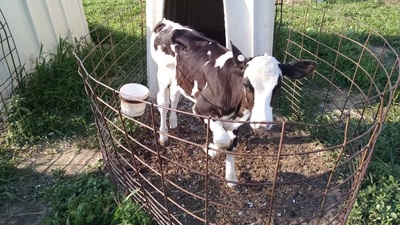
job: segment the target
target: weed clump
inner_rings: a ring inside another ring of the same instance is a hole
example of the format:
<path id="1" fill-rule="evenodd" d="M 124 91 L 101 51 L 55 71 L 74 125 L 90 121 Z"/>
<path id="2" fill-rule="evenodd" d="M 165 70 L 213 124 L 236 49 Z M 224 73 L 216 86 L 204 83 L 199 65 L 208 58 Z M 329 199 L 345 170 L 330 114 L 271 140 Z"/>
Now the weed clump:
<path id="1" fill-rule="evenodd" d="M 376 178 L 370 176 L 367 180 L 368 185 L 365 185 L 361 191 L 354 205 L 349 221 L 350 224 L 400 224 L 400 195 L 398 194 L 400 191 L 400 182 L 391 175 L 388 176 L 376 176 Z"/>
<path id="2" fill-rule="evenodd" d="M 119 198 L 115 194 L 113 187 L 109 178 L 98 171 L 93 171 L 81 174 L 76 177 L 67 177 L 64 170 L 54 170 L 53 173 L 54 180 L 53 184 L 42 192 L 42 197 L 51 207 L 51 211 L 42 224 L 92 224 L 103 225 L 126 224 L 147 225 L 153 223 L 151 218 L 133 201 L 128 197 L 118 204 L 115 200 Z"/>
<path id="3" fill-rule="evenodd" d="M 55 54 L 46 54 L 42 52 L 36 62 L 34 70 L 26 74 L 26 75 L 7 104 L 7 140 L 11 143 L 22 145 L 35 142 L 39 140 L 51 138 L 58 138 L 66 136 L 71 136 L 78 133 L 81 134 L 86 132 L 90 123 L 91 113 L 87 96 L 84 90 L 81 78 L 77 72 L 77 66 L 76 61 L 72 54 L 73 45 L 62 38 Z"/>

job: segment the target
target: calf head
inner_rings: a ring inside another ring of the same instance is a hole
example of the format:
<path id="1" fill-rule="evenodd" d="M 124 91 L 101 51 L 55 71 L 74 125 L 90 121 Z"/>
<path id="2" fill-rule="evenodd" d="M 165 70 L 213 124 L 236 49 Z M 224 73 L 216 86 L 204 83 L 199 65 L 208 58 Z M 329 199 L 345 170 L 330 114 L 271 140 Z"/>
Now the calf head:
<path id="1" fill-rule="evenodd" d="M 285 76 L 291 79 L 300 79 L 313 72 L 316 67 L 316 62 L 307 60 L 300 60 L 289 63 L 279 63 L 276 58 L 266 54 L 250 58 L 245 57 L 231 42 L 233 55 L 236 65 L 241 67 L 244 71 L 243 81 L 245 96 L 244 98 L 246 102 L 252 102 L 253 104 L 249 105 L 248 109 L 251 113 L 250 121 L 259 122 L 273 122 L 273 107 L 271 103 L 273 97 L 282 84 L 282 77 Z M 264 123 L 255 123 L 250 125 L 254 129 L 261 128 L 268 129 L 272 128 L 272 124 Z"/>

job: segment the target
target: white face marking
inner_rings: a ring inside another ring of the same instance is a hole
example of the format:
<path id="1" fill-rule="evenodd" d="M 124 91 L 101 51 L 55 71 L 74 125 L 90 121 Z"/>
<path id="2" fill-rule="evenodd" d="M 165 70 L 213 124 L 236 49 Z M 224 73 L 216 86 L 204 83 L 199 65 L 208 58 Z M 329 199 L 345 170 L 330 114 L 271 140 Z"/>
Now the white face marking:
<path id="1" fill-rule="evenodd" d="M 194 84 L 191 95 L 193 96 L 199 91 L 198 86 L 198 82 L 196 81 L 194 81 Z"/>
<path id="2" fill-rule="evenodd" d="M 208 50 L 207 55 L 211 55 L 211 52 L 209 51 Z"/>
<path id="3" fill-rule="evenodd" d="M 220 56 L 216 59 L 215 66 L 213 67 L 217 67 L 222 68 L 227 60 L 231 58 L 233 58 L 233 53 L 230 51 L 229 51 L 224 54 Z"/>
<path id="4" fill-rule="evenodd" d="M 244 76 L 249 79 L 254 88 L 254 105 L 251 116 L 250 120 L 258 122 L 273 122 L 272 108 L 270 105 L 273 90 L 277 83 L 278 79 L 281 75 L 281 71 L 279 67 L 279 63 L 274 57 L 266 55 L 256 57 L 249 61 L 248 66 L 245 71 Z M 267 129 L 272 126 L 268 124 L 251 124 L 252 128 L 266 127 Z"/>

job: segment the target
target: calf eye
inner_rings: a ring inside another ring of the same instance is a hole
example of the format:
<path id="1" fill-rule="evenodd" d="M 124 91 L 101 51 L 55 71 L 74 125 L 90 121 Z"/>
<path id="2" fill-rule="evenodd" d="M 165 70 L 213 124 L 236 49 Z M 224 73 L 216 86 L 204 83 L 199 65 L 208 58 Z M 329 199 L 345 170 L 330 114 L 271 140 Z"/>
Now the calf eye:
<path id="1" fill-rule="evenodd" d="M 270 101 L 270 106 L 273 107 L 276 105 L 277 97 L 279 93 L 279 91 L 282 85 L 282 78 L 280 77 L 279 76 L 278 81 L 272 92 L 271 103 Z"/>
<path id="2" fill-rule="evenodd" d="M 279 88 L 274 88 L 273 93 L 271 99 L 270 105 L 273 109 L 276 105 L 279 91 Z"/>

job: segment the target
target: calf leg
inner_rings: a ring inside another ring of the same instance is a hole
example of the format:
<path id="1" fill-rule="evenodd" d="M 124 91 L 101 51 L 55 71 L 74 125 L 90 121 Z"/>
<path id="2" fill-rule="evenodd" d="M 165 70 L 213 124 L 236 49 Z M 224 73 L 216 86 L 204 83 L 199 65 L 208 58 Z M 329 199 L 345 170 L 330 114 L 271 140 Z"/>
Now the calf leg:
<path id="1" fill-rule="evenodd" d="M 227 155 L 226 153 L 226 162 L 225 177 L 227 181 L 239 182 L 236 176 L 236 174 L 234 160 L 234 155 L 228 153 Z M 231 145 L 228 150 L 230 151 L 234 151 L 236 150 L 237 142 L 237 138 L 238 130 L 235 130 L 231 132 L 229 131 L 228 133 L 231 139 L 232 140 Z M 228 182 L 227 185 L 232 188 L 236 187 L 237 184 L 235 183 Z"/>
<path id="2" fill-rule="evenodd" d="M 225 177 L 228 182 L 227 185 L 232 188 L 236 187 L 237 184 L 232 182 L 238 182 L 238 180 L 236 176 L 235 166 L 234 161 L 234 155 L 230 154 L 226 154 L 226 162 Z"/>
<path id="3" fill-rule="evenodd" d="M 166 121 L 168 109 L 162 107 L 169 107 L 169 87 L 164 85 L 159 84 L 159 91 L 157 95 L 157 103 L 159 106 L 158 111 L 159 109 L 160 115 L 160 129 L 159 127 L 160 134 L 160 138 L 159 140 L 161 145 L 164 146 L 168 145 L 168 136 L 167 136 L 161 133 L 166 133 L 168 132 L 167 121 Z"/>
<path id="4" fill-rule="evenodd" d="M 225 149 L 229 151 L 233 151 L 236 150 L 237 140 L 237 130 L 231 131 L 226 131 L 221 121 L 214 121 L 210 120 L 210 128 L 213 133 L 213 139 L 214 143 L 209 145 L 212 148 L 221 149 Z M 226 160 L 225 177 L 228 182 L 227 185 L 232 188 L 237 186 L 236 182 L 238 181 L 236 175 L 234 160 L 234 155 L 227 153 L 226 156 Z M 208 154 L 212 157 L 218 156 L 218 152 L 213 150 L 208 149 Z"/>
<path id="5" fill-rule="evenodd" d="M 171 108 L 172 109 L 176 110 L 179 102 L 180 96 L 181 95 L 179 89 L 178 91 L 177 85 L 171 85 L 170 90 Z M 170 111 L 169 122 L 169 127 L 172 129 L 176 128 L 178 124 L 177 119 L 177 113 L 174 111 Z"/>
<path id="6" fill-rule="evenodd" d="M 219 152 L 212 150 L 213 149 L 227 149 L 230 147 L 231 143 L 231 139 L 228 133 L 224 128 L 222 123 L 223 122 L 210 120 L 210 129 L 213 135 L 213 143 L 208 144 L 211 149 L 208 150 L 208 154 L 212 157 L 216 157 L 219 153 Z M 208 120 L 205 120 L 206 125 Z M 206 152 L 207 154 L 207 149 L 204 149 Z"/>

